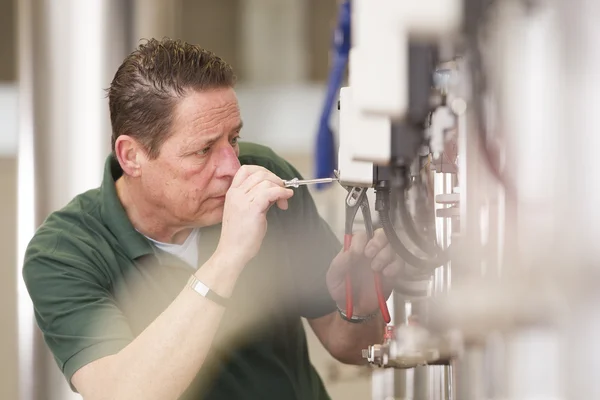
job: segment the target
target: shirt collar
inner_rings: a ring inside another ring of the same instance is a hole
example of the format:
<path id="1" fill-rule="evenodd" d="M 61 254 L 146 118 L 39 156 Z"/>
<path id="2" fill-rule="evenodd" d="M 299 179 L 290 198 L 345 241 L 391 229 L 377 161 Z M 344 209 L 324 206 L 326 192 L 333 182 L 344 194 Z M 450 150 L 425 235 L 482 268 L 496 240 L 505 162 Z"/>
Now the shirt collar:
<path id="1" fill-rule="evenodd" d="M 151 255 L 155 254 L 154 248 L 148 240 L 133 227 L 117 195 L 115 183 L 117 179 L 121 177 L 123 172 L 113 152 L 106 159 L 102 184 L 100 190 L 102 203 L 100 209 L 102 220 L 108 228 L 115 236 L 129 258 L 133 260 L 146 255 Z"/>

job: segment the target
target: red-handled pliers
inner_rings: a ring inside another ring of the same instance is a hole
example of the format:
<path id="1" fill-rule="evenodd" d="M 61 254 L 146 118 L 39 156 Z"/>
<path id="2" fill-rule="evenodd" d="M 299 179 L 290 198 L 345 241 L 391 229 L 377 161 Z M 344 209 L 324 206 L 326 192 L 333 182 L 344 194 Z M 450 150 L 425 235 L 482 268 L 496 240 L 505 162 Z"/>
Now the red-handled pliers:
<path id="1" fill-rule="evenodd" d="M 345 222 L 344 251 L 349 251 L 352 242 L 354 222 L 357 214 L 358 208 L 361 208 L 362 213 L 368 239 L 371 240 L 374 236 L 374 232 L 369 204 L 367 196 L 367 188 L 361 187 L 347 187 L 348 193 L 345 206 Z M 379 306 L 383 319 L 388 324 L 391 320 L 383 290 L 382 280 L 380 272 L 374 272 L 374 280 Z M 345 283 L 346 293 L 346 314 L 348 318 L 352 318 L 353 314 L 353 286 L 350 271 L 346 277 Z"/>

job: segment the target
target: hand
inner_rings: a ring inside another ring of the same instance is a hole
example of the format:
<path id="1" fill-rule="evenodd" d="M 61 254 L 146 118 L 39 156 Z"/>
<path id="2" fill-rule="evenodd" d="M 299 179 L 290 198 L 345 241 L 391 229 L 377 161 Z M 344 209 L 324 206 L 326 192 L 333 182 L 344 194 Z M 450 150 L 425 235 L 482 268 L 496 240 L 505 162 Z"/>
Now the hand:
<path id="1" fill-rule="evenodd" d="M 255 257 L 259 250 L 267 230 L 267 222 L 266 215 L 271 206 L 275 204 L 281 209 L 285 210 L 288 206 L 288 199 L 292 197 L 294 191 L 283 187 L 283 181 L 273 173 L 260 166 L 247 165 L 241 167 L 235 175 L 231 186 L 226 195 L 223 214 L 222 227 L 217 253 L 224 255 L 230 260 L 243 265 Z"/>
<path id="2" fill-rule="evenodd" d="M 404 267 L 404 263 L 391 247 L 382 229 L 375 231 L 373 239 L 368 242 L 366 232 L 361 232 L 354 234 L 350 249 L 339 253 L 332 261 L 326 279 L 329 291 L 333 299 L 342 310 L 346 310 L 346 296 L 345 283 L 346 275 L 350 272 L 353 285 L 354 303 L 354 314 L 364 316 L 378 310 L 378 303 L 374 280 L 374 272 L 382 272 L 385 299 L 389 297 L 394 286 L 394 282 Z"/>

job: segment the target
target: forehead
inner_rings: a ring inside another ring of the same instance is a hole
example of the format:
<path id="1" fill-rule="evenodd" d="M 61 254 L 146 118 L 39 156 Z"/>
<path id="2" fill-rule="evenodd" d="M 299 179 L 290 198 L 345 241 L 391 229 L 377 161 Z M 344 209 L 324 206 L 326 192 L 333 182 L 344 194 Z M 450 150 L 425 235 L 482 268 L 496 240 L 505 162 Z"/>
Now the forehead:
<path id="1" fill-rule="evenodd" d="M 186 96 L 178 102 L 174 110 L 173 131 L 173 136 L 184 136 L 191 139 L 190 136 L 203 135 L 213 135 L 225 133 L 229 133 L 229 130 L 234 130 L 241 122 L 241 120 L 237 96 L 232 88 L 223 88 L 199 92 L 193 92 Z"/>

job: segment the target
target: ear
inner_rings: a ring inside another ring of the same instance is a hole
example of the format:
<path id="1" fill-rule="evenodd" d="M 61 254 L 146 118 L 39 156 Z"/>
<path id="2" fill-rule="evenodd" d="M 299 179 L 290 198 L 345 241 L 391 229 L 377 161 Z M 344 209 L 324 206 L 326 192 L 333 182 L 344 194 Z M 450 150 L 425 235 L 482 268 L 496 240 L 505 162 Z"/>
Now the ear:
<path id="1" fill-rule="evenodd" d="M 118 161 L 125 174 L 132 177 L 137 177 L 141 176 L 143 163 L 147 160 L 146 152 L 142 145 L 135 139 L 127 135 L 121 135 L 116 139 L 115 146 L 115 154 Z"/>

